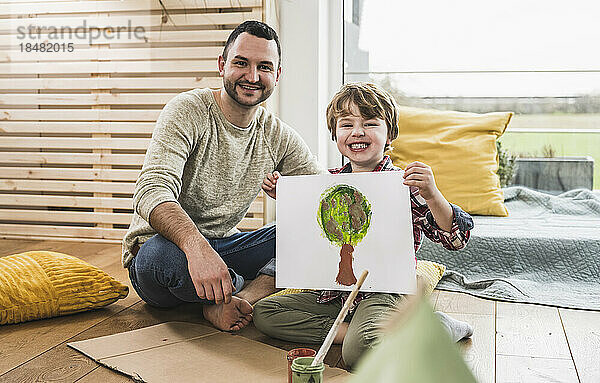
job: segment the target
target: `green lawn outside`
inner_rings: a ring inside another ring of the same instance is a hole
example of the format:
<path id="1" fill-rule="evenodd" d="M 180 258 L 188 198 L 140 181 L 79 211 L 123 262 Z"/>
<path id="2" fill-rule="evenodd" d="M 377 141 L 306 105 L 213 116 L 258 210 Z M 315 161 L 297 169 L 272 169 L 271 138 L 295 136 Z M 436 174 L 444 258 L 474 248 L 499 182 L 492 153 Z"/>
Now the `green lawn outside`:
<path id="1" fill-rule="evenodd" d="M 557 156 L 591 156 L 594 160 L 594 189 L 600 189 L 600 130 L 597 132 L 507 132 L 500 138 L 501 145 L 511 153 L 528 153 L 541 156 L 542 148 L 546 145 L 551 145 L 554 149 Z"/>

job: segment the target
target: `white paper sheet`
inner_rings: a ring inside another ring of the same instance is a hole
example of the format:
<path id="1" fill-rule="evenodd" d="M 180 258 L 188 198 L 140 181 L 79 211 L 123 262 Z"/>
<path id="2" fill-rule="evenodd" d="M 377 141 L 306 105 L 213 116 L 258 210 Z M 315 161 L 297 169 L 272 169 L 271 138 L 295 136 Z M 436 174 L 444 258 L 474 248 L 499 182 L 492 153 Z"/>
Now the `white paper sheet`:
<path id="1" fill-rule="evenodd" d="M 375 173 L 361 173 L 281 177 L 277 184 L 277 210 L 276 214 L 277 228 L 276 251 L 277 264 L 276 285 L 280 288 L 293 288 L 351 290 L 353 286 L 337 283 L 341 246 L 327 238 L 317 219 L 322 193 L 336 185 L 345 184 L 357 189 L 370 204 L 371 216 L 366 235 L 354 246 L 352 268 L 357 279 L 365 268 L 370 273 L 360 291 L 403 293 L 414 293 L 416 289 L 415 261 L 411 211 L 408 186 L 403 185 L 402 172 L 379 172 Z"/>

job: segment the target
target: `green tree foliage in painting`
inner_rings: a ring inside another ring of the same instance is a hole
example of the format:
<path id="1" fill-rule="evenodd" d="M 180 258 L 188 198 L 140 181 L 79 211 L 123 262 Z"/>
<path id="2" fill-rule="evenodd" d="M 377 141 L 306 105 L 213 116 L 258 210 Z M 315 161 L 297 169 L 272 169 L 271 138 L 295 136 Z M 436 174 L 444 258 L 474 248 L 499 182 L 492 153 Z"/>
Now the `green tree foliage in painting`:
<path id="1" fill-rule="evenodd" d="M 317 214 L 317 220 L 326 237 L 331 243 L 341 247 L 339 269 L 336 282 L 342 285 L 349 286 L 357 282 L 352 266 L 354 247 L 366 236 L 371 220 L 371 204 L 360 191 L 350 185 L 338 184 L 324 191 L 321 196 Z"/>

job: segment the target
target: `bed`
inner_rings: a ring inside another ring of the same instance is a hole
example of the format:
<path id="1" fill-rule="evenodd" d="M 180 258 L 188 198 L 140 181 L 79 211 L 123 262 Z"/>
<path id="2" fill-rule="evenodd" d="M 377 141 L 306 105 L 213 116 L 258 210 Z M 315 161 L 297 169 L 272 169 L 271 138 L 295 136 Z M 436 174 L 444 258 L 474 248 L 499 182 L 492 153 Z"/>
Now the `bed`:
<path id="1" fill-rule="evenodd" d="M 445 264 L 447 269 L 437 288 L 443 290 L 462 292 L 481 297 L 523 303 L 534 303 L 561 307 L 600 310 L 600 193 L 582 189 L 569 191 L 556 196 L 517 186 L 503 189 L 506 206 L 509 212 L 509 217 L 474 216 L 475 227 L 472 231 L 470 240 L 466 248 L 457 252 L 449 251 L 426 240 L 417 255 L 419 259 L 429 260 Z"/>

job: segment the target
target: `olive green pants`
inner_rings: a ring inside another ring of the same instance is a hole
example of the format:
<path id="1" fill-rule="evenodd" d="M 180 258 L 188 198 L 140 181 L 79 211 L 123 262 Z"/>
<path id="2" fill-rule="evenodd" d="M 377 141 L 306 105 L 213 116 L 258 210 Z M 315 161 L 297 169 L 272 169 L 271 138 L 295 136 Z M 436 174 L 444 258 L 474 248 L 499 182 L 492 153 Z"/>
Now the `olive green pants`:
<path id="1" fill-rule="evenodd" d="M 253 315 L 253 320 L 256 327 L 264 333 L 272 337 L 293 342 L 318 344 L 323 342 L 334 321 L 342 307 L 341 299 L 337 298 L 329 303 L 317 303 L 318 292 L 304 292 L 266 298 L 255 304 Z M 378 293 L 360 301 L 350 319 L 348 330 L 342 345 L 342 355 L 345 365 L 352 368 L 365 351 L 379 344 L 381 332 L 380 324 L 398 304 L 402 297 L 395 294 L 386 294 Z"/>

